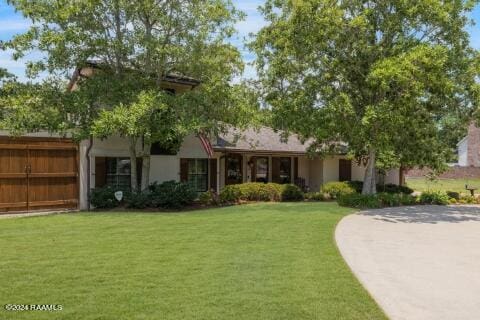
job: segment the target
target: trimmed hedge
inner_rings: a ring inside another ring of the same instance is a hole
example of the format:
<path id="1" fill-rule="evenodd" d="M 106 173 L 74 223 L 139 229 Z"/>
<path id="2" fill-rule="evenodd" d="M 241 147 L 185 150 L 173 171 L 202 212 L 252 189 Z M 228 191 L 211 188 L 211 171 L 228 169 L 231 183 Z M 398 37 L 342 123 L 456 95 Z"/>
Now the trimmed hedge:
<path id="1" fill-rule="evenodd" d="M 313 201 L 323 201 L 330 200 L 328 195 L 325 194 L 321 192 L 307 192 L 309 193 L 305 193 L 304 197 L 306 200 Z"/>
<path id="2" fill-rule="evenodd" d="M 399 193 L 380 193 L 372 195 L 364 195 L 356 193 L 354 194 L 348 194 L 340 196 L 337 201 L 339 205 L 348 207 L 364 209 L 371 208 L 375 208 L 392 207 L 399 206 L 412 205 L 416 204 L 416 197 L 407 194 Z"/>
<path id="3" fill-rule="evenodd" d="M 186 183 L 181 182 L 177 182 L 172 180 L 173 181 L 167 181 L 160 184 L 156 183 L 151 184 L 148 189 L 149 190 L 150 204 L 151 207 L 155 207 L 179 209 L 186 206 L 191 205 L 197 197 L 197 193 Z"/>
<path id="4" fill-rule="evenodd" d="M 341 196 L 351 194 L 355 194 L 356 190 L 352 187 L 350 186 L 349 182 L 342 182 L 332 181 L 334 182 L 329 182 L 323 185 L 321 189 L 322 194 L 323 193 L 328 194 L 331 199 L 336 199 Z"/>
<path id="5" fill-rule="evenodd" d="M 119 203 L 115 198 L 114 194 L 117 190 L 109 186 L 104 187 L 96 188 L 90 191 L 90 195 L 89 196 L 91 205 L 99 209 L 108 209 L 118 207 Z"/>
<path id="6" fill-rule="evenodd" d="M 449 204 L 449 199 L 448 195 L 444 192 L 436 191 L 429 191 L 425 192 L 422 192 L 422 193 L 419 198 L 419 202 L 422 204 L 430 204 L 441 205 L 445 205 Z"/>
<path id="7" fill-rule="evenodd" d="M 274 183 L 260 183 L 255 182 L 251 183 L 247 183 L 225 186 L 220 193 L 219 200 L 222 203 L 233 203 L 241 201 L 299 201 L 303 200 L 303 193 L 297 186 L 290 184 L 283 185 Z"/>
<path id="8" fill-rule="evenodd" d="M 396 193 L 411 194 L 415 191 L 414 190 L 406 186 L 404 186 L 393 184 L 387 184 L 383 185 L 377 185 L 377 190 L 378 192 L 387 193 Z"/>
<path id="9" fill-rule="evenodd" d="M 281 195 L 281 200 L 284 201 L 300 201 L 304 200 L 304 194 L 300 189 L 298 186 L 291 184 L 285 184 L 283 188 Z"/>

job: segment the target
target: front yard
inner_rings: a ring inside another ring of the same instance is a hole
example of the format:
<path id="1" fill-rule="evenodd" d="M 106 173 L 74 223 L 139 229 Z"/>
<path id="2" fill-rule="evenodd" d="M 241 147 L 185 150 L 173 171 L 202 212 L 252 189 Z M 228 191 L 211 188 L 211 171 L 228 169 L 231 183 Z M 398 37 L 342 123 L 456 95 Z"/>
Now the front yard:
<path id="1" fill-rule="evenodd" d="M 352 211 L 332 203 L 263 203 L 184 213 L 88 213 L 0 220 L 0 319 L 241 319 L 385 319 L 384 315 L 351 273 L 338 252 L 333 237 L 334 227 L 341 218 Z M 63 311 L 4 311 L 4 304 L 62 304 Z"/>
<path id="2" fill-rule="evenodd" d="M 475 193 L 480 192 L 480 179 L 467 178 L 453 179 L 445 179 L 441 178 L 433 181 L 431 181 L 425 178 L 414 178 L 410 177 L 406 179 L 406 185 L 414 190 L 422 192 L 425 191 L 450 191 L 462 193 L 466 194 L 470 194 L 470 192 L 464 188 L 467 183 L 468 185 L 478 189 Z"/>

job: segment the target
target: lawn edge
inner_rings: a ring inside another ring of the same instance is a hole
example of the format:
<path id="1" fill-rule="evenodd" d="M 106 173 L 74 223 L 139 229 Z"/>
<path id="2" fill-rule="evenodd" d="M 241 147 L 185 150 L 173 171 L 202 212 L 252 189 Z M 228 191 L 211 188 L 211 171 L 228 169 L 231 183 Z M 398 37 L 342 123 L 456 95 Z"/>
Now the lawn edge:
<path id="1" fill-rule="evenodd" d="M 362 281 L 346 260 L 341 251 L 339 248 L 337 241 L 337 228 L 340 223 L 346 218 L 364 211 L 365 210 L 357 210 L 353 212 L 344 216 L 340 219 L 337 222 L 334 227 L 333 238 L 335 247 L 347 268 L 356 280 L 367 294 L 375 303 L 386 319 L 391 319 L 388 315 L 385 310 L 379 302 L 375 298 L 367 288 L 363 281 Z"/>

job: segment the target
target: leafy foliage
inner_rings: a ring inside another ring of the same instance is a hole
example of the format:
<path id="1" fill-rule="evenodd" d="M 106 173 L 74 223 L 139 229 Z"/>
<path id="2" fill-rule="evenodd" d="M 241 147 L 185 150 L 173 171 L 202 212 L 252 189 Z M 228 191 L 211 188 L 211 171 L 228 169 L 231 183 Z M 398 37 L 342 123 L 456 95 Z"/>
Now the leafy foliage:
<path id="1" fill-rule="evenodd" d="M 335 199 L 343 195 L 356 193 L 356 190 L 350 186 L 351 185 L 347 182 L 341 182 L 334 181 L 324 184 L 321 188 L 321 192 L 325 194 L 328 194 L 331 199 Z"/>
<path id="2" fill-rule="evenodd" d="M 117 190 L 111 187 L 107 186 L 93 189 L 90 193 L 90 201 L 92 205 L 96 208 L 101 209 L 114 208 L 118 206 L 119 204 L 114 195 Z"/>
<path id="3" fill-rule="evenodd" d="M 412 196 L 408 194 L 398 193 L 380 193 L 373 195 L 365 195 L 356 193 L 354 194 L 346 194 L 339 197 L 337 201 L 339 205 L 348 207 L 364 209 L 370 208 L 394 207 L 399 206 L 412 205 L 416 204 L 416 197 Z"/>
<path id="4" fill-rule="evenodd" d="M 305 138 L 315 138 L 310 152 L 331 153 L 343 146 L 340 142 L 348 143 L 349 153 L 352 158 L 368 160 L 362 193 L 376 193 L 375 170 L 399 167 L 427 166 L 439 171 L 445 168 L 445 161 L 451 157 L 451 139 L 445 139 L 445 129 L 453 118 L 453 123 L 465 123 L 458 118 L 471 114 L 478 105 L 480 89 L 476 79 L 479 73 L 479 55 L 469 44 L 469 36 L 466 30 L 470 20 L 468 16 L 477 1 L 465 1 L 449 2 L 424 0 L 416 1 L 343 1 L 335 2 L 324 0 L 283 1 L 267 0 L 262 9 L 267 24 L 257 35 L 251 46 L 257 56 L 256 63 L 262 88 L 264 101 L 272 110 L 270 121 L 278 128 L 299 133 Z"/>
<path id="5" fill-rule="evenodd" d="M 423 204 L 424 204 L 445 205 L 449 203 L 449 199 L 448 195 L 444 192 L 438 191 L 425 191 L 427 192 L 422 192 L 422 193 L 419 198 L 419 202 Z"/>
<path id="6" fill-rule="evenodd" d="M 285 184 L 283 188 L 281 195 L 282 202 L 283 201 L 300 201 L 304 200 L 304 194 L 301 189 L 297 186 L 292 184 Z"/>
<path id="7" fill-rule="evenodd" d="M 402 186 L 394 184 L 387 184 L 383 185 L 377 185 L 377 189 L 379 192 L 390 193 L 399 193 L 410 194 L 414 192 L 414 190 L 406 186 Z"/>
<path id="8" fill-rule="evenodd" d="M 179 209 L 186 206 L 191 205 L 197 197 L 197 193 L 186 183 L 179 182 L 173 181 L 168 181 L 159 184 L 155 182 L 149 186 L 150 197 L 151 201 L 151 206 L 155 207 Z"/>
<path id="9" fill-rule="evenodd" d="M 303 200 L 303 193 L 297 186 L 289 184 L 284 185 L 275 183 L 261 183 L 254 182 L 250 183 L 246 183 L 233 185 L 228 185 L 223 188 L 220 193 L 219 198 L 222 203 L 233 203 L 241 201 L 299 201 Z"/>

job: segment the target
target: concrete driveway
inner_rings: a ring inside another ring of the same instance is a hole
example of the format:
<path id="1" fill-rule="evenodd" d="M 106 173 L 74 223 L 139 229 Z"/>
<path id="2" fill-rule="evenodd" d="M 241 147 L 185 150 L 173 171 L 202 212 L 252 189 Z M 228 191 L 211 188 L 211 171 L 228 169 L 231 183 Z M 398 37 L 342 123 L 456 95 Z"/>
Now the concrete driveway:
<path id="1" fill-rule="evenodd" d="M 480 206 L 415 206 L 364 211 L 344 218 L 337 227 L 335 236 L 339 248 L 344 258 L 355 274 L 391 319 L 454 320 L 480 319 Z"/>

